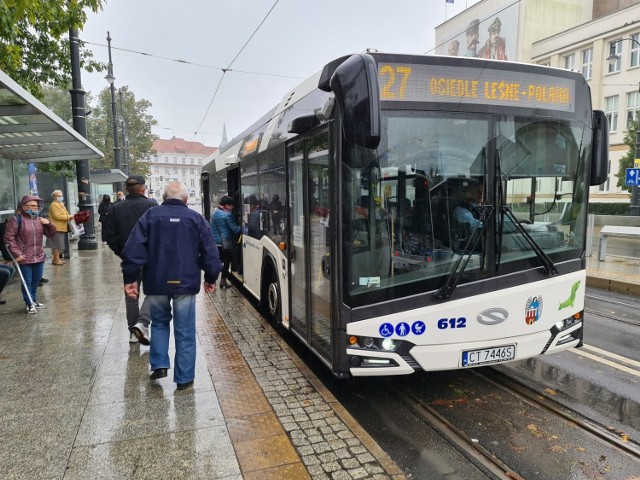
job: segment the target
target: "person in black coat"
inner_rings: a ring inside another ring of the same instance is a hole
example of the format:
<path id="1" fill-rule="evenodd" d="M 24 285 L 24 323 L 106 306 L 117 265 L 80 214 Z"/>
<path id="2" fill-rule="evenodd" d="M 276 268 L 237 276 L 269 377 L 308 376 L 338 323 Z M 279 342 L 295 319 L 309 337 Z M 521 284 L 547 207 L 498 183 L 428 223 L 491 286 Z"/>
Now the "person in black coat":
<path id="1" fill-rule="evenodd" d="M 106 245 L 107 243 L 104 236 L 104 223 L 111 207 L 113 204 L 111 201 L 110 195 L 104 194 L 101 202 L 98 208 L 99 217 L 99 221 L 101 225 L 102 235 L 102 243 Z"/>

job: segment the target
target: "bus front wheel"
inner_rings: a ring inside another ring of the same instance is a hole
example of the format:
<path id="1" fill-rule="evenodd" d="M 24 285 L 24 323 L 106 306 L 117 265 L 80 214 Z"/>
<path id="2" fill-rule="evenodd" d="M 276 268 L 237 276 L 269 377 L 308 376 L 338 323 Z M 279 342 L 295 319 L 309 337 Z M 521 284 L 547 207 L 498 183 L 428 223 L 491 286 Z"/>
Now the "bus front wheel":
<path id="1" fill-rule="evenodd" d="M 272 269 L 267 276 L 267 278 L 263 288 L 262 304 L 264 311 L 267 315 L 270 321 L 276 325 L 281 325 L 281 299 L 280 288 L 277 275 Z"/>

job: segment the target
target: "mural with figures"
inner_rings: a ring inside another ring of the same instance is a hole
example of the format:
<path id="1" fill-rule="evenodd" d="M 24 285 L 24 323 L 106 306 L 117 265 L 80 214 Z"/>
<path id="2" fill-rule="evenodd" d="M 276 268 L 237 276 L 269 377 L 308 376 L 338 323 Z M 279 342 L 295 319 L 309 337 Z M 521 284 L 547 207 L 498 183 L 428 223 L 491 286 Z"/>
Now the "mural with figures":
<path id="1" fill-rule="evenodd" d="M 474 57 L 507 61 L 515 59 L 519 5 L 516 3 L 493 14 L 480 18 L 474 18 L 467 23 L 460 32 L 443 41 L 438 48 L 437 53 L 441 55 Z"/>

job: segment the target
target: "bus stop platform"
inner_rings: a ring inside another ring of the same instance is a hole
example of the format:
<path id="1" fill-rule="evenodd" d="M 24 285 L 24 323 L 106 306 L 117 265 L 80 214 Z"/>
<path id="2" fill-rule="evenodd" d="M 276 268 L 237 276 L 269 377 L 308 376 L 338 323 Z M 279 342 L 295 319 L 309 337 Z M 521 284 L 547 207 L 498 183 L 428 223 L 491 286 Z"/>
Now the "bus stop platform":
<path id="1" fill-rule="evenodd" d="M 633 295 L 640 296 L 640 258 L 617 256 L 606 256 L 605 261 L 599 261 L 597 255 L 587 256 L 587 286 L 597 288 L 605 289 Z"/>
<path id="2" fill-rule="evenodd" d="M 149 380 L 149 347 L 129 343 L 123 289 L 118 259 L 101 243 L 95 251 L 78 251 L 74 244 L 65 266 L 45 265 L 45 277 L 51 281 L 38 289 L 38 300 L 47 306 L 36 315 L 26 313 L 18 279 L 11 281 L 1 296 L 7 303 L 0 306 L 0 471 L 2 479 L 297 479 L 404 479 L 401 471 L 332 396 L 235 288 L 197 295 L 197 361 L 195 386 L 178 392 L 170 371 L 166 379 Z"/>

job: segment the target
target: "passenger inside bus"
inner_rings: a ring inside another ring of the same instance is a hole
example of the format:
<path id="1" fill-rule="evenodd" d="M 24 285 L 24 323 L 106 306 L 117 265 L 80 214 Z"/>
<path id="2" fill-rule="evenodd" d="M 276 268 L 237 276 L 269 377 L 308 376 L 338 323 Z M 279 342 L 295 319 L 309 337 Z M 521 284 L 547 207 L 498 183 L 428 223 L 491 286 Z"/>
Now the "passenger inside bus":
<path id="1" fill-rule="evenodd" d="M 284 226 L 283 221 L 285 217 L 284 214 L 284 207 L 282 203 L 278 194 L 273 194 L 272 201 L 270 206 L 271 218 L 273 226 L 273 231 L 274 235 L 279 235 L 284 234 Z"/>
<path id="2" fill-rule="evenodd" d="M 260 211 L 258 199 L 255 195 L 250 195 L 247 200 L 248 205 L 249 203 L 248 228 L 248 235 L 253 238 L 260 239 L 262 236 L 262 232 L 260 226 Z"/>

